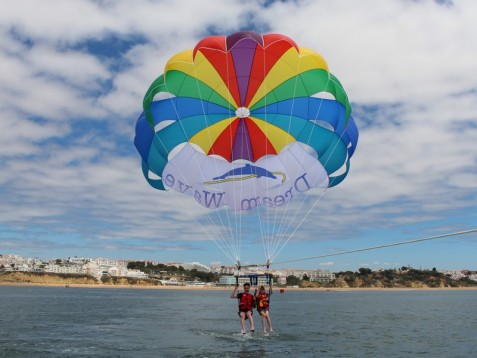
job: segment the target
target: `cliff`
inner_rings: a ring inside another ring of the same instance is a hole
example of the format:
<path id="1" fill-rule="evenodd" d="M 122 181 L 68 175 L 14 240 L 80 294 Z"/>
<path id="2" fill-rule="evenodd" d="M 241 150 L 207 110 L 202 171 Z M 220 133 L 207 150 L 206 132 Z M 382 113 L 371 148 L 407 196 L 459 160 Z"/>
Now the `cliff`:
<path id="1" fill-rule="evenodd" d="M 121 286 L 125 285 L 132 286 L 154 286 L 161 285 L 161 283 L 152 280 L 142 279 L 137 279 L 125 277 L 103 277 L 99 279 L 89 275 L 65 274 L 44 273 L 22 272 L 0 272 L 0 284 L 5 284 L 18 285 L 25 284 L 42 285 L 63 286 L 76 285 L 105 286 Z"/>
<path id="2" fill-rule="evenodd" d="M 326 284 L 304 280 L 297 283 L 301 288 L 407 288 L 415 289 L 426 288 L 447 288 L 470 287 L 477 287 L 477 282 L 469 279 L 454 280 L 447 276 L 435 271 L 427 270 L 395 270 L 373 271 L 366 269 L 361 269 L 357 272 L 341 272 L 336 274 L 336 278 L 333 282 Z M 163 286 L 159 281 L 150 279 L 138 279 L 126 277 L 114 277 L 104 276 L 99 279 L 95 277 L 87 275 L 20 272 L 0 271 L 0 285 L 20 285 L 24 284 L 37 285 L 65 286 L 104 287 L 121 287 L 125 286 L 132 287 L 152 287 Z"/>
<path id="3" fill-rule="evenodd" d="M 477 282 L 466 278 L 455 280 L 448 276 L 434 270 L 418 270 L 409 268 L 403 269 L 393 269 L 377 271 L 373 271 L 369 269 L 362 268 L 355 272 L 348 271 L 346 272 L 340 272 L 336 274 L 336 278 L 332 283 L 326 284 L 321 284 L 313 282 L 301 281 L 299 286 L 304 288 L 311 287 L 353 288 L 447 288 L 470 287 L 477 287 Z"/>

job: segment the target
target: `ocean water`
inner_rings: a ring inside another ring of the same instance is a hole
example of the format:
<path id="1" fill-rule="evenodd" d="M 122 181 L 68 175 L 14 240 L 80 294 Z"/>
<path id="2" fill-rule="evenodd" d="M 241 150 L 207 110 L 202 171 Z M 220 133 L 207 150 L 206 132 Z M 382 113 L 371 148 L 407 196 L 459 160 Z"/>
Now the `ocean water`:
<path id="1" fill-rule="evenodd" d="M 0 357 L 222 357 L 450 357 L 477 357 L 477 291 L 377 291 L 372 292 L 354 291 L 286 291 L 282 294 L 276 291 L 271 300 L 271 315 L 275 333 L 267 337 L 261 334 L 259 316 L 255 311 L 256 333 L 241 336 L 236 299 L 229 299 L 230 291 L 72 288 L 32 287 L 0 287 Z"/>

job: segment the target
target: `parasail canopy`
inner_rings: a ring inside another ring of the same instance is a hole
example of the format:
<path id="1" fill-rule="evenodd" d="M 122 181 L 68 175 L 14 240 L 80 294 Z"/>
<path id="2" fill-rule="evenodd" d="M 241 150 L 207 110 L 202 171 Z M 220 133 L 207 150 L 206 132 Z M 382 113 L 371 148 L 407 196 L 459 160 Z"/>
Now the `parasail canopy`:
<path id="1" fill-rule="evenodd" d="M 249 210 L 259 208 L 279 208 L 288 204 L 300 194 L 314 188 L 324 189 L 338 185 L 347 176 L 358 139 L 358 131 L 352 116 L 347 95 L 338 79 L 331 73 L 323 57 L 312 50 L 300 47 L 289 37 L 278 34 L 260 35 L 254 32 L 240 32 L 227 36 L 212 36 L 204 38 L 194 48 L 175 54 L 167 63 L 163 73 L 150 86 L 144 98 L 143 111 L 137 122 L 135 145 L 142 158 L 143 173 L 150 185 L 159 190 L 173 190 L 191 197 L 204 208 L 215 209 L 226 206 L 235 210 Z"/>

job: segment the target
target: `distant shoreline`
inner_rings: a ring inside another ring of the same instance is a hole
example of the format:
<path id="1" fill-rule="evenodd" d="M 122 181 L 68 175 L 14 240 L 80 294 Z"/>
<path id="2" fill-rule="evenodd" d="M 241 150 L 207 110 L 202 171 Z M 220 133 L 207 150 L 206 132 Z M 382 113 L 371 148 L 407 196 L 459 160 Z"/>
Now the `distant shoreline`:
<path id="1" fill-rule="evenodd" d="M 145 279 L 131 279 L 126 277 L 122 277 L 105 280 L 86 275 L 45 274 L 16 272 L 4 272 L 0 274 L 0 286 L 35 287 L 93 288 L 132 289 L 163 290 L 178 290 L 209 291 L 217 290 L 222 291 L 232 291 L 235 285 L 219 286 L 215 286 L 211 284 L 193 285 L 167 285 L 157 281 Z M 308 283 L 298 286 L 275 286 L 275 293 L 281 290 L 290 291 L 321 291 L 326 292 L 335 291 L 339 292 L 352 291 L 409 291 L 426 290 L 430 291 L 441 290 L 477 290 L 477 286 L 465 285 L 460 286 L 445 284 L 441 280 L 440 284 L 434 281 L 432 285 L 427 285 L 422 282 L 409 281 L 409 285 L 404 286 L 403 284 L 395 285 L 399 287 L 385 287 L 380 281 L 380 285 L 366 284 L 360 283 L 355 287 L 348 285 L 342 280 L 339 284 L 333 287 L 326 287 L 315 285 Z M 357 284 L 354 280 L 352 284 Z"/>
<path id="2" fill-rule="evenodd" d="M 142 285 L 117 285 L 95 284 L 52 284 L 26 283 L 0 282 L 0 286 L 23 287 L 35 287 L 78 288 L 89 288 L 120 289 L 133 289 L 156 290 L 183 290 L 206 291 L 231 291 L 235 287 L 231 286 L 227 287 L 223 286 L 170 286 L 160 285 L 156 286 Z M 332 287 L 328 288 L 322 287 L 299 288 L 293 287 L 274 287 L 275 294 L 281 290 L 288 291 L 309 291 L 338 292 L 353 292 L 360 291 L 364 292 L 389 291 L 459 291 L 466 290 L 477 291 L 477 286 L 472 287 L 437 287 L 433 288 L 429 287 L 423 288 L 409 288 L 405 287 L 391 288 L 367 288 L 361 287 L 357 288 L 347 287 Z"/>

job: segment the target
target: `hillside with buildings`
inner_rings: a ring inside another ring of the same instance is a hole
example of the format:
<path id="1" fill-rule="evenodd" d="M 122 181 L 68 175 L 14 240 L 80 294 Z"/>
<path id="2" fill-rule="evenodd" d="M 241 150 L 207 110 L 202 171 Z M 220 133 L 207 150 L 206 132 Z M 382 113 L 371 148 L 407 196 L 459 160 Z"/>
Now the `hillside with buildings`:
<path id="1" fill-rule="evenodd" d="M 27 258 L 12 254 L 0 255 L 0 284 L 76 285 L 137 286 L 232 286 L 237 283 L 235 267 L 219 266 L 207 266 L 197 262 L 189 263 L 163 263 L 152 261 L 115 260 L 104 258 L 79 258 L 55 259 L 44 261 L 37 258 Z M 334 273 L 323 269 L 312 270 L 298 269 L 278 269 L 267 271 L 257 268 L 242 269 L 238 281 L 239 285 L 250 281 L 250 277 L 258 277 L 257 284 L 266 284 L 266 273 L 272 274 L 274 283 L 277 287 L 328 288 L 432 288 L 477 287 L 477 272 L 465 270 L 439 271 L 435 269 L 427 270 L 419 270 L 409 267 L 402 267 L 397 269 L 372 270 L 368 268 L 361 268 L 355 272 L 350 271 Z"/>
<path id="2" fill-rule="evenodd" d="M 61 286 L 116 286 L 157 286 L 162 284 L 154 280 L 123 277 L 106 277 L 106 276 L 99 278 L 89 275 L 79 274 L 65 274 L 57 273 L 35 272 L 5 271 L 0 271 L 0 284 L 13 285 L 21 285 L 25 284 L 36 285 Z"/>

